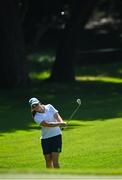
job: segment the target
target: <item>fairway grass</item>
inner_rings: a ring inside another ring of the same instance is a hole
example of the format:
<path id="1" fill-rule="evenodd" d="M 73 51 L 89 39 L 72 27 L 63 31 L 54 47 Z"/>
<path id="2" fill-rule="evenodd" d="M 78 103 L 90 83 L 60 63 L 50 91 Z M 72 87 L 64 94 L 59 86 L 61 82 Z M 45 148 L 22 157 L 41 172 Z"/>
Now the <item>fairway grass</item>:
<path id="1" fill-rule="evenodd" d="M 85 122 L 83 121 L 73 120 L 70 122 L 69 129 L 63 130 L 63 151 L 60 156 L 61 170 L 45 170 L 45 163 L 42 154 L 40 143 L 40 129 L 26 130 L 18 130 L 13 132 L 7 133 L 1 133 L 0 140 L 0 172 L 27 172 L 40 173 L 38 172 L 58 173 L 87 174 L 122 174 L 122 135 L 121 137 L 122 131 L 122 118 L 118 118 L 105 121 L 98 120 L 96 121 L 89 121 Z"/>
<path id="2" fill-rule="evenodd" d="M 122 175 L 122 63 L 110 63 L 112 64 L 107 64 L 96 66 L 81 67 L 77 68 L 76 76 L 77 82 L 66 84 L 68 83 L 61 83 L 37 82 L 39 81 L 32 82 L 33 87 L 25 89 L 0 90 L 0 169 L 0 173 L 32 173 L 61 174 L 98 175 Z M 68 128 L 62 131 L 63 139 L 63 148 L 60 157 L 60 161 L 61 169 L 45 169 L 45 163 L 40 143 L 40 139 L 41 129 L 34 123 L 30 113 L 30 108 L 28 104 L 29 97 L 35 97 L 39 98 L 41 102 L 45 104 L 49 103 L 55 106 L 64 120 L 69 121 L 69 125 Z M 81 98 L 81 106 L 71 121 L 68 118 L 77 106 L 76 99 Z M 42 74 L 46 78 L 47 75 Z M 39 68 L 37 73 L 40 73 Z M 39 76 L 39 78 L 43 78 Z"/>

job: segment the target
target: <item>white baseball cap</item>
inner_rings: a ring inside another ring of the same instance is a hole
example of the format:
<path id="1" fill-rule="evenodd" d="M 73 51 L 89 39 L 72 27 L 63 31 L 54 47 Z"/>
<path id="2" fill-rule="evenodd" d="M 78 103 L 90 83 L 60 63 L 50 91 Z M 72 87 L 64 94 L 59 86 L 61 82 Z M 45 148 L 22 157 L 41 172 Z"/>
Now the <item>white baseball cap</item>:
<path id="1" fill-rule="evenodd" d="M 32 108 L 32 105 L 40 103 L 40 101 L 36 98 L 34 97 L 30 99 L 29 102 L 29 103 Z"/>

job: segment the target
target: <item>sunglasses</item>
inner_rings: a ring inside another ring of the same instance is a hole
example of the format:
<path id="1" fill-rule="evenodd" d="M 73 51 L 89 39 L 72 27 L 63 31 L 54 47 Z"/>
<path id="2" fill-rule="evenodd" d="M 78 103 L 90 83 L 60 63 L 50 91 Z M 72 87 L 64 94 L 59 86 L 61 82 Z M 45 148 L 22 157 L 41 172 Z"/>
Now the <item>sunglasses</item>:
<path id="1" fill-rule="evenodd" d="M 33 108 L 37 107 L 39 104 L 33 104 L 32 107 Z"/>

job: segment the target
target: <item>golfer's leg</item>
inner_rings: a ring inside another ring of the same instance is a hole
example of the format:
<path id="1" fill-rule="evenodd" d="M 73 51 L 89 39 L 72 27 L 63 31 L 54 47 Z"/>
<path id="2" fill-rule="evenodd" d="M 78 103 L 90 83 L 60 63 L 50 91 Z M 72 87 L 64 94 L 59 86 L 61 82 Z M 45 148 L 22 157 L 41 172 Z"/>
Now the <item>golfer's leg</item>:
<path id="1" fill-rule="evenodd" d="M 60 167 L 59 164 L 59 153 L 55 152 L 52 152 L 52 159 L 54 168 L 59 168 Z"/>
<path id="2" fill-rule="evenodd" d="M 52 155 L 50 154 L 45 154 L 44 157 L 45 157 L 46 165 L 47 168 L 53 168 L 53 166 Z"/>

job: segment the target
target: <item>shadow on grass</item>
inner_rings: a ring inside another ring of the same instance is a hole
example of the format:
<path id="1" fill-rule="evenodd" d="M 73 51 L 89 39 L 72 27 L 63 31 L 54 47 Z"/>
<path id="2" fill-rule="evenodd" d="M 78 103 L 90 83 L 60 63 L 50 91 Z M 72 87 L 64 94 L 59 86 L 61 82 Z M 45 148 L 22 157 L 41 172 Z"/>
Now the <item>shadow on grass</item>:
<path id="1" fill-rule="evenodd" d="M 76 82 L 68 84 L 67 83 L 61 84 L 59 83 L 43 82 L 30 89 L 24 89 L 19 90 L 17 89 L 11 92 L 6 90 L 5 93 L 1 91 L 1 95 L 0 97 L 1 101 L 0 110 L 0 132 L 12 132 L 18 130 L 24 130 L 41 129 L 34 126 L 29 125 L 34 121 L 31 117 L 30 110 L 28 103 L 29 98 L 33 96 L 39 98 L 41 102 L 45 104 L 49 103 L 59 110 L 59 114 L 61 115 L 64 120 L 67 120 L 77 106 L 76 99 L 80 98 L 82 103 L 81 107 L 75 115 L 73 119 L 85 121 L 102 120 L 106 120 L 115 118 L 122 117 L 122 83 L 109 83 L 92 81 L 87 81 L 83 82 Z M 70 128 L 74 128 L 78 125 L 71 125 Z"/>
<path id="2" fill-rule="evenodd" d="M 84 124 L 78 123 L 76 124 L 72 123 L 74 124 L 71 123 L 70 122 L 66 128 L 61 128 L 61 130 L 66 131 L 74 129 L 78 127 L 83 127 L 90 126 L 88 124 Z"/>

